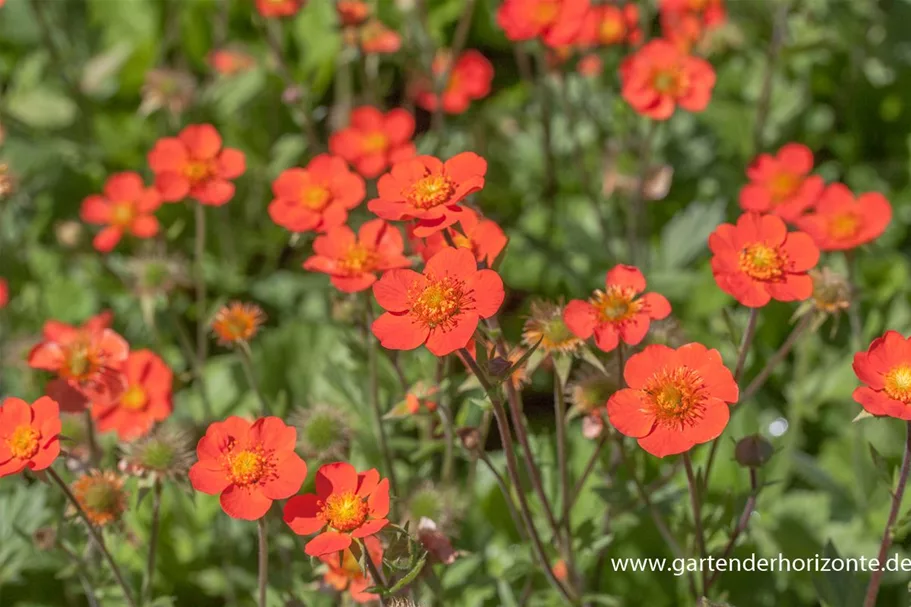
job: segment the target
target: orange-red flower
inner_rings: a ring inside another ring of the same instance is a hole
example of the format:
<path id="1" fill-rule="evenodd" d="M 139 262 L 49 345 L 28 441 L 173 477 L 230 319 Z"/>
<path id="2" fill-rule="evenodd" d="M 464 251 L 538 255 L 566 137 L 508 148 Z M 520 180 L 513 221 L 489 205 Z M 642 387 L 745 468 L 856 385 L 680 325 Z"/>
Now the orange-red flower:
<path id="1" fill-rule="evenodd" d="M 313 245 L 315 255 L 306 260 L 303 265 L 304 269 L 328 274 L 333 285 L 341 291 L 351 293 L 362 291 L 373 285 L 376 280 L 376 273 L 397 268 L 409 268 L 412 262 L 403 254 L 404 244 L 400 231 L 381 219 L 375 219 L 362 224 L 356 236 L 352 229 L 347 226 L 336 227 L 327 233 L 316 238 Z"/>
<path id="2" fill-rule="evenodd" d="M 491 267 L 500 254 L 508 243 L 508 239 L 503 231 L 495 221 L 481 217 L 477 212 L 467 207 L 463 207 L 459 219 L 460 230 L 453 226 L 446 229 L 451 240 L 456 247 L 470 250 L 475 256 L 477 261 Z M 425 262 L 441 250 L 449 246 L 443 232 L 435 232 L 422 241 L 416 238 L 411 240 L 415 249 Z"/>
<path id="3" fill-rule="evenodd" d="M 564 311 L 564 322 L 571 332 L 582 339 L 587 339 L 594 334 L 596 346 L 603 351 L 610 351 L 616 348 L 621 340 L 628 345 L 638 345 L 648 332 L 651 320 L 659 320 L 667 317 L 671 311 L 671 306 L 665 297 L 656 293 L 647 293 L 638 297 L 646 288 L 645 278 L 635 266 L 617 265 L 607 273 L 605 291 L 597 290 L 588 301 L 574 300 L 569 302 Z"/>
<path id="4" fill-rule="evenodd" d="M 319 559 L 329 567 L 324 576 L 324 582 L 339 592 L 347 591 L 354 602 L 359 603 L 367 603 L 378 600 L 379 596 L 365 591 L 374 585 L 373 579 L 362 571 L 359 563 L 350 550 L 346 550 L 342 553 L 334 553 L 322 556 Z M 378 569 L 382 566 L 383 548 L 381 543 L 375 536 L 370 536 L 363 539 L 368 555 Z"/>
<path id="5" fill-rule="evenodd" d="M 82 411 L 89 402 L 97 404 L 107 404 L 119 398 L 125 388 L 125 380 L 121 371 L 129 353 L 129 346 L 121 336 L 109 328 L 110 316 L 103 314 L 92 318 L 80 328 L 56 321 L 46 321 L 43 331 L 43 340 L 32 349 L 27 359 L 30 367 L 55 373 L 58 378 L 47 386 L 48 394 L 56 400 L 64 411 Z"/>
<path id="6" fill-rule="evenodd" d="M 220 494 L 220 502 L 224 511 L 234 519 L 255 520 L 265 515 L 274 500 L 286 499 L 298 492 L 308 472 L 305 462 L 294 452 L 297 436 L 297 430 L 276 417 L 261 418 L 252 423 L 236 416 L 230 416 L 225 421 L 212 423 L 197 446 L 198 462 L 190 468 L 189 477 L 194 489 L 210 495 Z"/>
<path id="7" fill-rule="evenodd" d="M 61 431 L 61 423 L 58 404 L 45 395 L 31 405 L 18 398 L 12 397 L 6 398 L 0 405 L 0 477 L 16 474 L 25 469 L 40 471 L 49 467 L 60 453 L 59 435 Z"/>
<path id="8" fill-rule="evenodd" d="M 664 36 L 682 49 L 687 50 L 702 39 L 707 32 L 720 26 L 726 21 L 726 11 L 723 0 L 661 0 L 659 7 L 661 25 Z"/>
<path id="9" fill-rule="evenodd" d="M 247 70 L 255 66 L 255 61 L 253 57 L 242 51 L 229 48 L 223 48 L 212 51 L 208 57 L 209 65 L 217 72 L 222 75 L 228 76 L 232 76 Z"/>
<path id="10" fill-rule="evenodd" d="M 272 187 L 275 198 L 268 207 L 269 215 L 275 223 L 293 232 L 304 232 L 311 231 L 326 232 L 347 222 L 348 212 L 363 201 L 366 191 L 364 181 L 360 176 L 349 170 L 344 160 L 337 156 L 322 154 L 313 158 L 305 168 L 293 168 L 283 171 L 273 183 Z"/>
<path id="11" fill-rule="evenodd" d="M 638 113 L 656 120 L 665 120 L 671 117 L 677 106 L 689 111 L 696 112 L 704 110 L 709 103 L 716 78 L 712 65 L 702 59 L 686 54 L 666 40 L 657 39 L 649 42 L 635 53 L 624 60 L 620 68 L 623 97 Z"/>
<path id="12" fill-rule="evenodd" d="M 585 16 L 577 41 L 580 45 L 603 46 L 619 45 L 627 43 L 635 45 L 640 43 L 642 39 L 642 34 L 639 28 L 639 11 L 636 4 L 629 3 L 622 6 L 607 4 L 593 6 Z"/>
<path id="13" fill-rule="evenodd" d="M 697 343 L 691 343 L 675 350 L 663 345 L 649 345 L 641 352 L 630 357 L 625 366 L 624 377 L 628 387 L 613 394 L 607 402 L 607 411 L 610 423 L 624 435 L 637 438 L 640 446 L 648 452 L 659 457 L 682 453 L 696 445 L 713 440 L 721 434 L 729 420 L 729 403 L 735 403 L 739 397 L 739 390 L 731 372 L 725 367 L 718 351 Z"/>
<path id="14" fill-rule="evenodd" d="M 221 344 L 229 345 L 241 342 L 249 342 L 255 337 L 266 318 L 261 308 L 255 304 L 233 301 L 217 311 L 212 323 L 212 329 Z"/>
<path id="15" fill-rule="evenodd" d="M 305 3 L 306 0 L 256 0 L 257 11 L 264 17 L 289 17 L 295 15 Z"/>
<path id="16" fill-rule="evenodd" d="M 593 52 L 580 58 L 576 66 L 577 71 L 582 75 L 588 77 L 598 76 L 603 70 L 603 62 L 599 56 Z"/>
<path id="17" fill-rule="evenodd" d="M 452 67 L 448 81 L 442 94 L 442 106 L 445 113 L 456 114 L 465 112 L 472 101 L 481 99 L 489 95 L 494 74 L 493 64 L 477 50 L 467 50 L 461 54 Z M 428 80 L 418 81 L 415 90 L 415 98 L 418 106 L 431 112 L 436 110 L 439 100 L 434 90 L 433 83 Z M 440 77 L 449 68 L 452 58 L 450 53 L 444 52 L 437 55 L 433 63 L 433 76 Z"/>
<path id="18" fill-rule="evenodd" d="M 8 284 L 5 278 L 0 277 L 0 309 L 4 308 L 8 304 L 9 298 L 9 293 Z"/>
<path id="19" fill-rule="evenodd" d="M 117 401 L 107 404 L 99 404 L 92 407 L 92 415 L 97 421 L 97 427 L 100 432 L 115 431 L 123 441 L 136 439 L 149 433 L 155 423 L 165 420 L 173 411 L 172 396 L 173 373 L 162 359 L 149 350 L 138 350 L 130 353 L 123 366 L 123 372 L 126 382 L 126 388 Z"/>
<path id="20" fill-rule="evenodd" d="M 401 47 L 401 37 L 397 32 L 389 28 L 377 19 L 373 19 L 361 26 L 359 33 L 361 51 L 365 54 L 389 54 L 397 52 Z"/>
<path id="21" fill-rule="evenodd" d="M 364 178 L 374 178 L 378 176 L 392 164 L 415 157 L 415 145 L 411 141 L 415 127 L 414 117 L 403 109 L 394 109 L 385 114 L 375 107 L 362 106 L 352 110 L 349 126 L 332 134 L 329 140 L 330 151 L 348 161 Z"/>
<path id="22" fill-rule="evenodd" d="M 304 550 L 309 556 L 320 557 L 348 549 L 355 538 L 362 539 L 375 535 L 390 522 L 385 518 L 389 512 L 389 479 L 381 479 L 378 471 L 373 469 L 360 473 L 349 463 L 337 462 L 322 466 L 317 473 L 315 482 L 316 494 L 307 494 L 295 496 L 286 503 L 284 509 L 284 520 L 297 535 L 319 534 L 307 543 Z"/>
<path id="23" fill-rule="evenodd" d="M 794 222 L 816 202 L 823 190 L 824 185 L 822 177 L 809 174 L 813 167 L 813 154 L 806 146 L 796 143 L 789 143 L 780 148 L 776 156 L 762 154 L 747 168 L 747 175 L 751 182 L 740 190 L 740 206 L 745 211 L 776 214 L 782 217 L 785 221 Z"/>
<path id="24" fill-rule="evenodd" d="M 808 233 L 822 250 L 827 251 L 852 249 L 877 239 L 883 234 L 892 217 L 892 208 L 887 199 L 880 193 L 865 193 L 856 198 L 846 186 L 840 183 L 835 183 L 826 187 L 815 206 L 813 212 L 798 219 L 797 224 L 800 229 Z"/>
<path id="25" fill-rule="evenodd" d="M 210 124 L 187 125 L 176 137 L 161 138 L 148 155 L 149 166 L 155 175 L 155 184 L 165 202 L 176 202 L 188 196 L 203 204 L 219 206 L 228 202 L 234 196 L 235 186 L 230 180 L 239 177 L 246 169 L 244 154 L 235 148 L 222 148 L 222 139 L 217 130 Z"/>
<path id="26" fill-rule="evenodd" d="M 507 38 L 512 41 L 523 41 L 540 37 L 548 46 L 558 46 L 572 42 L 582 25 L 584 17 L 589 8 L 589 0 L 505 0 L 500 6 L 497 13 L 497 23 L 504 31 Z"/>
<path id="27" fill-rule="evenodd" d="M 458 221 L 465 209 L 459 204 L 466 196 L 483 189 L 487 164 L 483 158 L 471 152 L 463 152 L 444 162 L 435 157 L 425 155 L 395 164 L 390 172 L 382 176 L 377 183 L 379 197 L 368 202 L 369 210 L 384 219 L 395 221 L 417 219 L 417 224 L 414 229 L 414 235 L 422 238 L 449 227 Z"/>
<path id="28" fill-rule="evenodd" d="M 73 495 L 86 516 L 93 525 L 100 527 L 104 527 L 120 521 L 127 508 L 127 494 L 124 488 L 124 478 L 113 471 L 93 470 L 82 475 L 70 486 Z"/>
<path id="29" fill-rule="evenodd" d="M 107 226 L 93 240 L 94 247 L 99 251 L 105 253 L 109 252 L 118 244 L 125 232 L 142 239 L 154 237 L 158 232 L 159 224 L 153 213 L 161 204 L 161 197 L 155 188 L 146 188 L 139 174 L 132 172 L 123 172 L 111 175 L 105 183 L 103 195 L 92 195 L 83 200 L 80 213 L 82 220 L 88 223 Z"/>
<path id="30" fill-rule="evenodd" d="M 368 4 L 362 0 L 339 0 L 336 4 L 336 9 L 340 24 L 344 27 L 353 27 L 361 24 L 370 16 L 370 8 Z"/>
<path id="31" fill-rule="evenodd" d="M 745 213 L 738 220 L 736 225 L 722 223 L 709 237 L 709 246 L 714 255 L 711 261 L 712 271 L 719 287 L 747 307 L 754 308 L 765 306 L 772 299 L 783 301 L 802 301 L 809 298 L 813 291 L 813 280 L 807 273 L 819 260 L 819 250 L 810 237 L 802 232 L 788 232 L 783 220 L 777 216 Z"/>
<path id="32" fill-rule="evenodd" d="M 490 317 L 496 313 L 504 299 L 503 283 L 499 275 L 491 270 L 478 270 L 474 256 L 465 249 L 445 248 L 427 262 L 423 275 L 407 268 L 388 271 L 372 288 L 378 304 L 387 311 L 373 322 L 372 331 L 384 347 L 396 350 L 412 350 L 426 343 L 428 350 L 438 356 L 444 356 L 468 345 L 481 319 Z"/>
<path id="33" fill-rule="evenodd" d="M 896 331 L 888 331 L 881 337 L 874 340 L 867 351 L 855 354 L 853 368 L 858 377 L 866 385 L 856 388 L 852 397 L 868 412 L 874 415 L 885 416 L 911 421 L 911 338 L 906 338 Z"/>

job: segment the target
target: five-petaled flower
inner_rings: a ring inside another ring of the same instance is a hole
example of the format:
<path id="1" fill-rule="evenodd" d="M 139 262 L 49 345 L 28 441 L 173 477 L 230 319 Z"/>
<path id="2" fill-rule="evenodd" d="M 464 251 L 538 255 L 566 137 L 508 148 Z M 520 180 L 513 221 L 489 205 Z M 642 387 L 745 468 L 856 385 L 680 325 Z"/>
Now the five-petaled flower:
<path id="1" fill-rule="evenodd" d="M 664 36 L 682 49 L 687 50 L 702 39 L 709 30 L 716 29 L 726 21 L 726 12 L 723 0 L 661 0 L 659 7 L 660 21 Z"/>
<path id="2" fill-rule="evenodd" d="M 503 284 L 499 275 L 490 269 L 478 270 L 474 256 L 466 249 L 445 248 L 428 261 L 422 275 L 410 269 L 396 269 L 385 273 L 372 289 L 378 304 L 387 311 L 374 321 L 371 330 L 385 348 L 396 350 L 412 350 L 426 343 L 428 350 L 438 356 L 444 356 L 467 346 L 475 331 L 480 320 L 494 315 L 504 300 Z"/>
<path id="3" fill-rule="evenodd" d="M 666 120 L 670 118 L 678 105 L 685 110 L 696 112 L 704 110 L 709 103 L 716 78 L 713 67 L 705 60 L 685 53 L 666 40 L 658 39 L 649 42 L 634 54 L 626 58 L 621 65 L 622 96 L 636 111 L 645 116 L 657 120 Z"/>
<path id="4" fill-rule="evenodd" d="M 414 157 L 417 152 L 411 139 L 414 133 L 415 125 L 413 116 L 404 109 L 394 109 L 384 114 L 377 108 L 370 106 L 362 106 L 352 110 L 349 126 L 332 134 L 329 139 L 329 148 L 332 153 L 340 156 L 352 165 L 364 178 L 375 178 L 384 172 L 390 165 Z"/>
<path id="5" fill-rule="evenodd" d="M 117 400 L 108 404 L 98 404 L 92 407 L 92 415 L 97 421 L 97 427 L 100 432 L 115 431 L 122 441 L 137 439 L 149 433 L 156 422 L 164 421 L 171 413 L 173 408 L 172 397 L 173 372 L 161 358 L 149 350 L 137 350 L 131 352 L 123 365 L 123 373 L 126 383 L 126 388 Z"/>
<path id="6" fill-rule="evenodd" d="M 369 210 L 384 219 L 395 221 L 415 219 L 417 223 L 413 231 L 414 235 L 422 238 L 444 229 L 459 221 L 464 209 L 459 203 L 467 196 L 484 188 L 487 163 L 483 158 L 471 152 L 463 152 L 444 162 L 432 156 L 421 156 L 395 164 L 390 172 L 378 179 L 378 197 L 368 202 Z"/>
<path id="7" fill-rule="evenodd" d="M 631 2 L 622 6 L 611 4 L 594 5 L 586 15 L 578 36 L 578 42 L 584 46 L 604 46 L 617 45 L 626 43 L 634 45 L 641 42 L 642 34 L 639 28 L 639 11 L 637 5 Z"/>
<path id="8" fill-rule="evenodd" d="M 625 366 L 624 377 L 628 387 L 613 394 L 607 402 L 607 412 L 610 423 L 624 435 L 637 438 L 640 446 L 648 452 L 659 457 L 682 453 L 696 445 L 713 440 L 721 434 L 730 419 L 729 403 L 734 404 L 739 398 L 739 390 L 731 372 L 725 367 L 718 351 L 692 342 L 675 350 L 664 345 L 649 345 L 641 352 L 630 357 Z"/>
<path id="9" fill-rule="evenodd" d="M 589 9 L 589 0 L 505 0 L 497 11 L 497 23 L 504 31 L 507 38 L 512 41 L 524 41 L 540 37 L 547 46 L 560 46 L 572 42 L 582 25 L 584 17 Z"/>
<path id="10" fill-rule="evenodd" d="M 896 331 L 891 330 L 874 340 L 867 351 L 855 354 L 853 366 L 856 375 L 865 385 L 854 389 L 853 398 L 868 412 L 874 415 L 891 417 L 911 421 L 911 338 L 906 338 Z"/>
<path id="11" fill-rule="evenodd" d="M 367 603 L 378 600 L 378 595 L 366 592 L 374 583 L 371 577 L 363 572 L 359 562 L 349 549 L 342 552 L 320 556 L 320 560 L 329 567 L 324 575 L 324 582 L 339 592 L 347 591 L 354 602 L 359 603 Z M 377 568 L 382 567 L 383 549 L 381 541 L 372 535 L 363 539 L 367 552 L 371 560 Z"/>
<path id="12" fill-rule="evenodd" d="M 797 219 L 797 226 L 811 236 L 821 250 L 827 251 L 852 249 L 877 239 L 884 233 L 892 218 L 892 208 L 888 201 L 882 194 L 873 192 L 863 194 L 856 198 L 846 186 L 840 183 L 834 183 L 825 188 L 811 213 Z"/>
<path id="13" fill-rule="evenodd" d="M 161 138 L 148 155 L 149 166 L 155 175 L 155 185 L 164 201 L 171 202 L 179 201 L 188 196 L 205 205 L 221 206 L 234 196 L 235 186 L 230 180 L 239 177 L 246 169 L 244 154 L 235 148 L 222 148 L 222 139 L 217 130 L 210 124 L 187 125 L 176 137 Z"/>
<path id="14" fill-rule="evenodd" d="M 283 171 L 273 183 L 272 188 L 275 198 L 268 207 L 268 213 L 275 223 L 293 232 L 306 232 L 310 231 L 325 232 L 342 225 L 347 221 L 349 211 L 359 205 L 363 201 L 366 192 L 364 180 L 357 174 L 349 170 L 343 158 L 326 154 L 321 154 L 313 158 L 305 168 L 293 168 Z"/>
<path id="15" fill-rule="evenodd" d="M 454 226 L 447 228 L 446 233 L 456 247 L 470 250 L 475 256 L 477 261 L 491 267 L 508 243 L 508 239 L 503 231 L 495 221 L 481 217 L 477 212 L 467 207 L 463 207 L 459 219 L 460 230 Z M 444 232 L 435 232 L 422 241 L 416 238 L 412 238 L 412 245 L 417 253 L 426 261 L 438 252 L 449 245 Z"/>
<path id="16" fill-rule="evenodd" d="M 270 18 L 275 17 L 279 18 L 292 16 L 296 14 L 304 4 L 305 0 L 256 0 L 256 6 L 259 13 L 264 17 Z"/>
<path id="17" fill-rule="evenodd" d="M 491 85 L 494 75 L 493 64 L 477 50 L 467 50 L 460 55 L 451 68 L 448 81 L 442 93 L 442 108 L 446 113 L 457 114 L 465 112 L 472 101 L 482 99 L 490 94 Z M 437 110 L 439 100 L 434 89 L 434 84 L 429 79 L 418 81 L 415 87 L 415 99 L 418 106 L 430 112 Z M 433 73 L 435 77 L 441 77 L 449 67 L 452 61 L 451 53 L 443 52 L 436 56 L 433 63 Z"/>
<path id="18" fill-rule="evenodd" d="M 775 214 L 792 223 L 796 220 L 816 202 L 823 190 L 824 184 L 822 177 L 809 174 L 813 167 L 813 155 L 808 147 L 797 143 L 789 143 L 780 148 L 776 156 L 761 153 L 747 169 L 747 175 L 751 181 L 740 190 L 740 206 L 745 211 Z"/>
<path id="19" fill-rule="evenodd" d="M 318 470 L 315 481 L 316 493 L 295 496 L 286 503 L 284 509 L 284 520 L 297 535 L 319 534 L 307 543 L 304 550 L 309 556 L 320 557 L 348 549 L 355 539 L 363 539 L 374 535 L 390 523 L 386 518 L 389 512 L 389 479 L 381 479 L 378 471 L 373 469 L 360 473 L 349 463 L 337 462 L 324 465 Z"/>
<path id="20" fill-rule="evenodd" d="M 596 346 L 605 352 L 615 350 L 621 341 L 629 345 L 638 345 L 647 334 L 651 320 L 658 320 L 668 317 L 672 308 L 664 296 L 656 293 L 647 293 L 638 297 L 646 288 L 645 278 L 636 267 L 618 264 L 607 273 L 605 291 L 597 290 L 588 301 L 574 300 L 569 302 L 564 311 L 563 318 L 570 331 L 580 338 L 587 339 L 594 334 Z"/>
<path id="21" fill-rule="evenodd" d="M 819 250 L 810 236 L 802 232 L 788 232 L 783 220 L 779 216 L 744 213 L 738 220 L 736 225 L 722 223 L 709 237 L 709 246 L 714 255 L 711 261 L 712 271 L 719 287 L 746 307 L 755 308 L 765 306 L 772 299 L 780 301 L 803 301 L 812 296 L 813 282 L 807 271 L 815 266 L 819 258 Z"/>
<path id="22" fill-rule="evenodd" d="M 389 54 L 397 52 L 401 47 L 401 36 L 394 30 L 388 27 L 378 19 L 372 19 L 360 27 L 359 33 L 359 42 L 361 51 L 366 55 L 375 54 Z"/>
<path id="23" fill-rule="evenodd" d="M 380 219 L 375 219 L 362 224 L 356 236 L 352 229 L 347 226 L 336 227 L 327 233 L 316 238 L 313 245 L 314 255 L 306 260 L 303 265 L 304 269 L 329 274 L 332 285 L 341 291 L 351 293 L 362 291 L 376 283 L 376 274 L 387 270 L 410 267 L 411 262 L 404 254 L 404 243 L 400 232 L 393 226 Z"/>
<path id="24" fill-rule="evenodd" d="M 230 416 L 225 421 L 212 423 L 197 446 L 198 462 L 190 468 L 189 477 L 194 489 L 210 495 L 220 494 L 220 502 L 224 511 L 234 519 L 255 520 L 265 515 L 274 500 L 287 499 L 299 491 L 307 472 L 306 463 L 294 452 L 297 436 L 297 430 L 276 417 L 261 418 L 252 423 L 236 416 Z"/>
<path id="25" fill-rule="evenodd" d="M 146 188 L 139 174 L 132 172 L 121 172 L 109 177 L 104 187 L 103 195 L 93 195 L 84 199 L 80 212 L 81 218 L 88 223 L 107 226 L 93 239 L 93 245 L 99 252 L 108 253 L 118 244 L 125 232 L 143 239 L 154 237 L 158 232 L 159 224 L 153 213 L 161 204 L 161 197 L 155 188 Z"/>
<path id="26" fill-rule="evenodd" d="M 61 429 L 58 403 L 45 395 L 31 405 L 18 398 L 12 397 L 6 398 L 0 405 L 0 477 L 16 474 L 25 469 L 39 471 L 48 468 L 60 453 L 59 437 Z"/>

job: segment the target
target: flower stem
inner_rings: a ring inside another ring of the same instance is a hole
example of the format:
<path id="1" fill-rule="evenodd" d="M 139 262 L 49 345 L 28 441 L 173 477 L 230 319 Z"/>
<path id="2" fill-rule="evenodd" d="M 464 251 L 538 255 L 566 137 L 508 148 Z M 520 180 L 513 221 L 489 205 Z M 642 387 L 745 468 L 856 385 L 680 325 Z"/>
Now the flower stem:
<path id="1" fill-rule="evenodd" d="M 751 467 L 749 473 L 750 474 L 751 492 L 737 525 L 731 534 L 728 542 L 725 547 L 720 560 L 726 560 L 730 555 L 733 550 L 738 537 L 746 530 L 753 512 L 755 508 L 760 488 L 758 481 L 757 469 Z M 717 569 L 708 580 L 704 591 L 707 595 L 709 589 L 715 582 L 722 572 Z"/>
<path id="2" fill-rule="evenodd" d="M 697 548 L 700 558 L 706 558 L 706 554 L 705 535 L 702 522 L 701 503 L 701 497 L 698 482 L 693 469 L 691 458 L 689 452 L 682 454 L 688 482 L 694 521 L 695 535 Z M 702 574 L 702 587 L 704 593 L 708 586 L 707 571 L 703 569 Z"/>
<path id="3" fill-rule="evenodd" d="M 568 523 L 568 516 L 580 494 L 588 478 L 594 470 L 601 454 L 601 451 L 608 439 L 608 435 L 607 431 L 603 431 L 599 440 L 594 449 L 582 474 L 576 482 L 568 496 L 566 508 L 564 509 L 563 518 L 558 522 L 561 524 Z"/>
<path id="4" fill-rule="evenodd" d="M 97 467 L 100 465 L 102 454 L 97 438 L 94 421 L 92 417 L 91 409 L 86 409 L 84 413 L 84 421 L 86 428 L 86 434 L 89 450 L 89 460 L 92 467 Z"/>
<path id="5" fill-rule="evenodd" d="M 563 538 L 563 552 L 570 579 L 575 579 L 578 584 L 575 568 L 575 561 L 573 549 L 570 513 L 571 505 L 571 484 L 569 476 L 566 429 L 564 388 L 559 373 L 554 369 L 554 409 L 558 468 L 561 493 L 561 513 L 557 525 L 558 529 L 562 526 Z"/>
<path id="6" fill-rule="evenodd" d="M 374 583 L 384 589 L 386 588 L 386 582 L 384 577 L 377 567 L 370 555 L 365 545 L 364 544 L 362 551 L 366 553 L 363 558 Z M 382 606 L 388 605 L 383 595 L 379 594 L 379 601 Z"/>
<path id="7" fill-rule="evenodd" d="M 120 570 L 106 546 L 98 531 L 89 519 L 82 507 L 67 485 L 51 466 L 45 470 L 63 492 L 86 527 L 89 536 L 103 555 L 124 595 L 124 599 L 130 607 L 138 607 L 126 582 Z"/>
<path id="8" fill-rule="evenodd" d="M 151 525 L 145 579 L 144 578 L 140 594 L 140 601 L 144 605 L 151 601 L 152 595 L 152 588 L 155 569 L 157 548 L 160 525 L 160 515 L 162 492 L 163 486 L 160 478 L 156 478 L 153 487 L 152 518 Z"/>
<path id="9" fill-rule="evenodd" d="M 905 447 L 897 486 L 893 495 L 892 504 L 883 535 L 878 556 L 879 566 L 872 572 L 863 607 L 875 607 L 887 557 L 887 553 L 891 545 L 893 528 L 899 513 L 911 466 L 911 421 L 906 424 L 907 431 Z"/>
<path id="10" fill-rule="evenodd" d="M 486 453 L 483 450 L 479 452 L 479 458 L 488 468 L 494 477 L 503 494 L 506 505 L 518 533 L 521 538 L 526 542 L 527 536 L 526 531 L 522 519 L 516 510 L 510 490 L 505 480 L 490 460 Z"/>
<path id="11" fill-rule="evenodd" d="M 374 415 L 374 422 L 377 428 L 379 444 L 382 456 L 393 494 L 398 496 L 397 485 L 391 452 L 388 445 L 385 427 L 383 423 L 383 417 L 379 402 L 378 365 L 377 355 L 378 343 L 371 329 L 373 322 L 373 311 L 369 291 L 365 291 L 364 301 L 365 305 L 365 334 L 368 345 L 368 392 L 371 408 Z"/>
<path id="12" fill-rule="evenodd" d="M 801 319 L 777 351 L 770 357 L 765 366 L 742 392 L 740 400 L 745 401 L 750 399 L 763 386 L 765 382 L 774 370 L 790 352 L 799 337 L 811 323 L 812 317 L 808 315 Z"/>
<path id="13" fill-rule="evenodd" d="M 455 427 L 455 416 L 450 404 L 449 391 L 440 389 L 443 381 L 451 373 L 451 357 L 443 357 L 438 362 L 436 384 L 439 395 L 439 401 L 440 417 L 443 423 L 444 437 L 445 441 L 443 462 L 441 475 L 443 484 L 451 483 L 454 464 Z"/>
<path id="14" fill-rule="evenodd" d="M 200 368 L 204 367 L 208 352 L 208 342 L 207 338 L 208 324 L 206 309 L 206 301 L 207 297 L 204 267 L 204 259 L 206 243 L 206 226 L 205 209 L 201 203 L 194 203 L 195 227 L 194 254 L 194 271 L 197 321 L 196 344 L 196 360 Z"/>
<path id="15" fill-rule="evenodd" d="M 268 542 L 266 518 L 265 516 L 258 520 L 258 603 L 259 607 L 266 607 L 268 571 Z"/>
<path id="16" fill-rule="evenodd" d="M 269 415 L 269 408 L 266 400 L 259 386 L 255 373 L 251 352 L 249 346 L 245 341 L 238 342 L 238 350 L 240 354 L 240 359 L 245 375 L 250 386 L 259 401 L 262 416 Z"/>

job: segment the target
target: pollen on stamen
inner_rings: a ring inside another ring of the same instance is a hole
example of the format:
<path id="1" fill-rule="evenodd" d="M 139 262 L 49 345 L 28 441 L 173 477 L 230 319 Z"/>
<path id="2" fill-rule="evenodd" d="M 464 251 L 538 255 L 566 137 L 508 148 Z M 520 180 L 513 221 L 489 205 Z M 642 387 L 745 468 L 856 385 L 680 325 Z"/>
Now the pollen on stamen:
<path id="1" fill-rule="evenodd" d="M 320 517 L 324 519 L 333 529 L 343 532 L 349 532 L 359 527 L 367 520 L 369 509 L 366 500 L 357 496 L 352 491 L 340 494 L 333 494 L 327 498 L 320 513 Z"/>
<path id="2" fill-rule="evenodd" d="M 28 425 L 24 425 L 18 427 L 7 440 L 9 449 L 13 456 L 23 460 L 30 459 L 36 455 L 40 446 L 39 442 L 40 434 L 37 430 Z"/>
<path id="3" fill-rule="evenodd" d="M 452 319 L 465 309 L 465 305 L 469 303 L 464 296 L 464 281 L 449 276 L 432 281 L 420 290 L 410 293 L 411 313 L 419 319 L 422 323 L 431 328 L 439 326 L 445 327 Z"/>
<path id="4" fill-rule="evenodd" d="M 604 322 L 623 322 L 633 317 L 639 310 L 641 303 L 634 300 L 636 294 L 628 287 L 609 286 L 606 291 L 596 291 L 590 301 L 598 312 L 600 320 Z"/>
<path id="5" fill-rule="evenodd" d="M 415 208 L 428 209 L 447 203 L 455 193 L 455 184 L 450 178 L 443 175 L 427 175 L 406 189 L 404 196 Z"/>
<path id="6" fill-rule="evenodd" d="M 649 396 L 656 419 L 663 425 L 681 428 L 696 422 L 702 416 L 702 394 L 703 382 L 700 376 L 694 371 L 684 368 L 669 370 L 663 370 L 653 376 L 645 387 L 645 391 Z"/>
<path id="7" fill-rule="evenodd" d="M 739 260 L 739 266 L 741 270 L 752 278 L 763 281 L 772 281 L 781 278 L 784 273 L 786 258 L 778 248 L 760 242 L 747 245 L 740 251 Z"/>
<path id="8" fill-rule="evenodd" d="M 886 374 L 884 390 L 889 397 L 893 399 L 907 404 L 911 404 L 911 365 L 901 365 L 892 369 Z"/>

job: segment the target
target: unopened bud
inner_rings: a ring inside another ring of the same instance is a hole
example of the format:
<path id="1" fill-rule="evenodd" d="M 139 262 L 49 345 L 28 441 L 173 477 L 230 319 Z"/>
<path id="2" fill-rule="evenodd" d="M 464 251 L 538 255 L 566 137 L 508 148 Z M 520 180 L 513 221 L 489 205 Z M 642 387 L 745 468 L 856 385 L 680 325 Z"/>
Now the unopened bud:
<path id="1" fill-rule="evenodd" d="M 735 449 L 735 458 L 738 463 L 743 466 L 753 468 L 759 467 L 766 463 L 771 457 L 774 450 L 770 442 L 760 435 L 757 434 L 745 437 L 738 442 Z"/>
<path id="2" fill-rule="evenodd" d="M 470 452 L 475 452 L 479 450 L 481 446 L 481 435 L 478 429 L 474 427 L 465 427 L 457 429 L 457 433 L 465 449 Z"/>
<path id="3" fill-rule="evenodd" d="M 504 377 L 512 366 L 511 362 L 501 357 L 497 356 L 488 361 L 488 372 L 495 377 Z"/>

